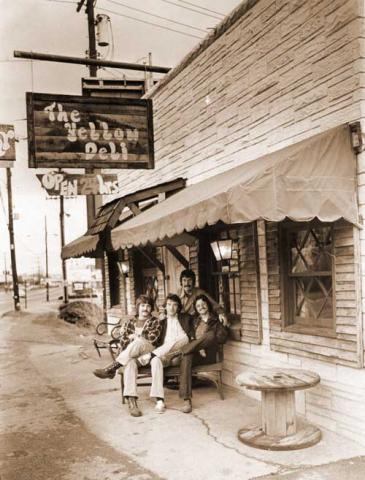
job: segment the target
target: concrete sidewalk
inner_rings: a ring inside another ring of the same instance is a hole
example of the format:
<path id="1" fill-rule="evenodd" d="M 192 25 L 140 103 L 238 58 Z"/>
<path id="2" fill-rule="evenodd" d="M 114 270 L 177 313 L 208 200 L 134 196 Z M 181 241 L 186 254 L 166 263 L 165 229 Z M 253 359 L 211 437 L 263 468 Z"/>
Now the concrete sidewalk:
<path id="1" fill-rule="evenodd" d="M 130 459 L 134 464 L 159 477 L 171 480 L 193 480 L 207 478 L 211 480 L 226 479 L 245 480 L 259 478 L 311 479 L 342 478 L 341 469 L 335 462 L 351 459 L 349 464 L 357 467 L 356 471 L 363 472 L 361 478 L 365 477 L 363 458 L 355 459 L 365 455 L 365 448 L 333 433 L 322 430 L 323 437 L 320 443 L 307 449 L 287 452 L 272 452 L 253 449 L 242 444 L 237 438 L 238 428 L 259 422 L 260 403 L 237 391 L 225 389 L 225 401 L 220 400 L 214 387 L 194 389 L 193 414 L 184 414 L 179 411 L 181 404 L 176 391 L 166 390 L 167 411 L 162 415 L 154 412 L 154 404 L 149 398 L 149 387 L 141 387 L 139 404 L 143 412 L 143 417 L 135 418 L 129 416 L 127 406 L 121 404 L 118 379 L 110 380 L 100 380 L 92 375 L 92 369 L 110 362 L 106 352 L 100 360 L 90 343 L 94 335 L 56 319 L 54 314 L 47 315 L 43 312 L 41 317 L 37 314 L 33 315 L 4 317 L 1 321 L 7 328 L 1 330 L 9 335 L 17 324 L 17 339 L 25 341 L 34 377 L 27 380 L 31 382 L 41 378 L 50 385 L 62 399 L 68 409 L 91 434 L 110 447 L 122 457 Z M 88 480 L 101 479 L 115 480 L 126 477 L 115 475 L 101 476 L 91 469 L 86 476 L 77 478 Z M 37 404 L 32 404 L 32 415 L 37 415 Z M 331 476 L 326 477 L 326 471 L 331 472 Z M 140 478 L 152 478 L 146 474 Z M 70 479 L 75 477 L 66 476 L 61 478 Z M 25 477 L 34 480 L 38 477 Z M 347 474 L 347 479 L 353 478 Z"/>

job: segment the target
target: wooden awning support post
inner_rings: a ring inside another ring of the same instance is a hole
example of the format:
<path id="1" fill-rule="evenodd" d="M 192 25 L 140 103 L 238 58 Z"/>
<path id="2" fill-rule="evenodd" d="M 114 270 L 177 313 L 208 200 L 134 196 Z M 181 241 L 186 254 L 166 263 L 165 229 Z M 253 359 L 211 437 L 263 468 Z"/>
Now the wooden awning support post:
<path id="1" fill-rule="evenodd" d="M 154 255 L 150 255 L 145 252 L 143 248 L 137 247 L 135 247 L 140 253 L 158 268 L 163 274 L 165 277 L 165 268 L 164 264 L 157 259 Z"/>
<path id="2" fill-rule="evenodd" d="M 180 253 L 176 247 L 168 245 L 165 245 L 166 249 L 183 265 L 185 269 L 189 269 L 189 261 Z"/>

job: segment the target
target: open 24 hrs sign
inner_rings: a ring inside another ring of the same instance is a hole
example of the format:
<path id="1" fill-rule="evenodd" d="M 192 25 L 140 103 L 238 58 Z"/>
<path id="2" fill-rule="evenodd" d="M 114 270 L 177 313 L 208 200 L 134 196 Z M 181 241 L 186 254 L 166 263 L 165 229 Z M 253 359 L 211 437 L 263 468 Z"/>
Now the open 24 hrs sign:
<path id="1" fill-rule="evenodd" d="M 119 188 L 117 175 L 103 174 L 70 174 L 62 172 L 56 173 L 37 174 L 37 178 L 40 180 L 42 186 L 50 196 L 65 196 L 70 197 L 80 195 L 98 195 L 115 194 L 119 192 Z"/>

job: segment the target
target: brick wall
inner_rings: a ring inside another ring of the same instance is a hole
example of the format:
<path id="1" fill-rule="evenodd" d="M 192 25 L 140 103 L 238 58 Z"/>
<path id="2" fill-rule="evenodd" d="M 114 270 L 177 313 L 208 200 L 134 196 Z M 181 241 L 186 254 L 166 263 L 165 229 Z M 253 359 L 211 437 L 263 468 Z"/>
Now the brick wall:
<path id="1" fill-rule="evenodd" d="M 364 2 L 356 0 L 259 0 L 253 7 L 233 23 L 225 22 L 229 29 L 218 28 L 213 42 L 207 42 L 184 62 L 185 66 L 153 95 L 155 136 L 156 169 L 152 172 L 123 172 L 123 184 L 131 191 L 180 176 L 185 177 L 192 183 L 346 122 L 361 120 L 365 131 L 365 88 Z M 261 220 L 258 224 L 259 268 L 262 327 L 262 345 L 231 341 L 225 346 L 224 382 L 234 387 L 236 375 L 246 368 L 261 366 L 290 366 L 317 371 L 321 376 L 321 384 L 307 393 L 298 393 L 299 411 L 318 424 L 365 444 L 365 390 L 363 382 L 363 370 L 350 368 L 344 364 L 354 365 L 365 342 L 348 351 L 335 345 L 330 346 L 335 357 L 340 360 L 337 364 L 329 362 L 330 352 L 325 360 L 313 357 L 315 342 L 308 342 L 310 358 L 302 352 L 271 351 L 271 336 L 278 338 L 280 331 L 280 291 L 278 287 L 279 267 L 269 249 L 276 248 L 274 231 L 266 231 Z M 353 232 L 354 261 L 352 271 L 341 273 L 353 275 L 353 286 L 357 295 L 362 278 L 362 322 L 365 323 L 365 229 Z M 351 335 L 339 341 L 351 342 L 350 337 L 364 335 L 356 308 L 342 305 L 339 309 L 347 308 L 346 324 L 338 324 L 338 335 Z M 359 212 L 365 217 L 365 153 L 358 156 Z M 274 341 L 273 346 L 278 349 L 280 343 Z"/>
<path id="2" fill-rule="evenodd" d="M 256 223 L 251 223 L 242 226 L 239 231 L 239 264 L 240 286 L 241 310 L 241 341 L 244 342 L 257 344 L 261 343 L 262 337 L 261 306 L 259 291 L 260 284 L 258 273 L 258 257 L 256 235 Z"/>
<path id="3" fill-rule="evenodd" d="M 197 241 L 196 244 L 189 247 L 189 268 L 193 270 L 196 276 L 196 284 L 198 285 L 200 284 L 199 279 L 199 270 L 198 261 L 199 245 Z"/>
<path id="4" fill-rule="evenodd" d="M 342 123 L 359 119 L 361 99 L 360 81 L 362 81 L 361 44 L 363 20 L 358 0 L 311 0 L 303 1 L 281 0 L 260 0 L 227 30 L 197 56 L 175 77 L 153 95 L 155 136 L 156 170 L 152 172 L 123 172 L 123 183 L 133 191 L 144 185 L 179 176 L 187 177 L 190 184 L 229 168 L 308 137 Z"/>
<path id="5" fill-rule="evenodd" d="M 103 265 L 104 271 L 105 290 L 106 300 L 106 307 L 108 310 L 111 306 L 110 301 L 110 286 L 108 270 L 108 266 L 109 262 L 108 261 L 108 257 L 106 253 L 104 253 L 104 267 Z"/>

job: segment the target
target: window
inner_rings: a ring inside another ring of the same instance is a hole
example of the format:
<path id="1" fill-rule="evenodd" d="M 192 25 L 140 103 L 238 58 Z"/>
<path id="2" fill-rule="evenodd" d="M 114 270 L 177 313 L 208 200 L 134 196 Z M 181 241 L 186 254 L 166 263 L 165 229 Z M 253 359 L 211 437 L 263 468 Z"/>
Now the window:
<path id="1" fill-rule="evenodd" d="M 285 314 L 285 325 L 290 330 L 298 330 L 304 333 L 325 334 L 334 329 L 334 295 L 333 291 L 334 281 L 333 258 L 333 225 L 319 222 L 312 222 L 304 224 L 291 222 L 283 224 L 282 231 L 283 275 L 284 308 Z"/>

